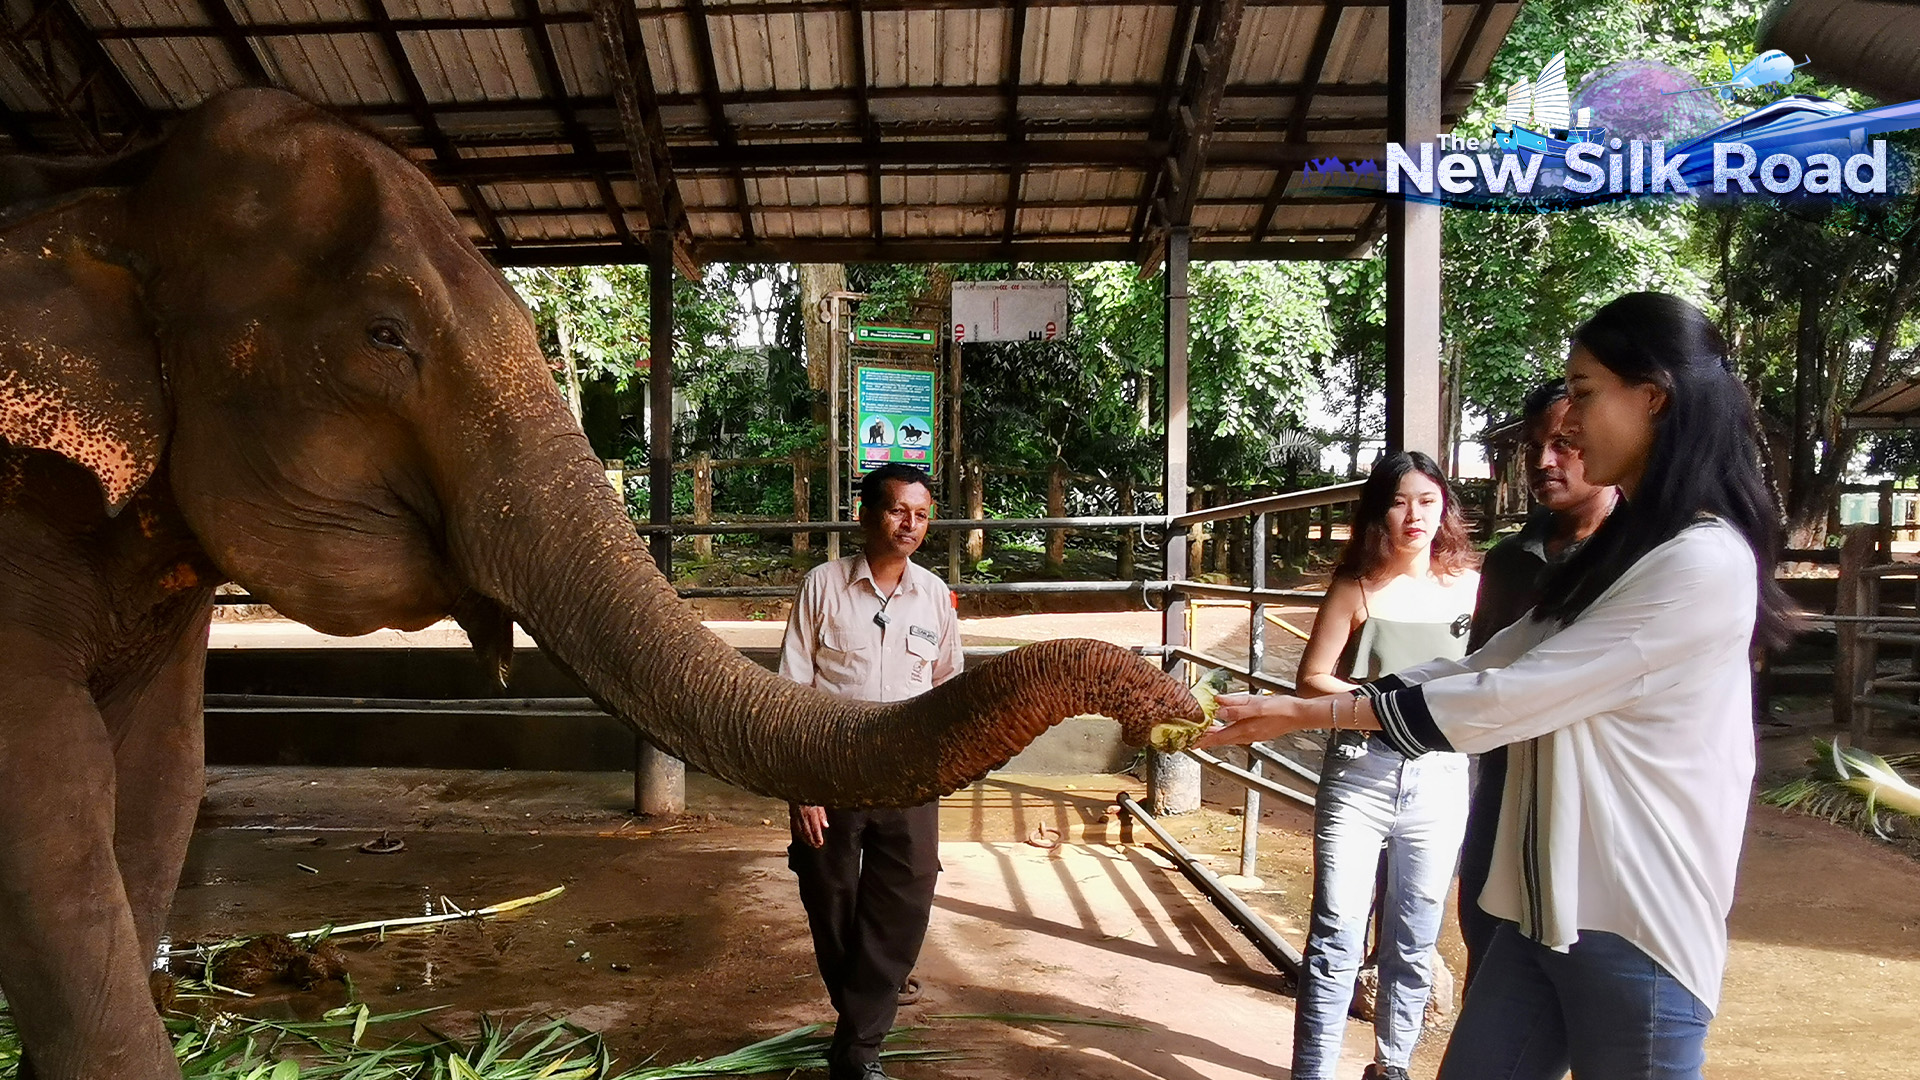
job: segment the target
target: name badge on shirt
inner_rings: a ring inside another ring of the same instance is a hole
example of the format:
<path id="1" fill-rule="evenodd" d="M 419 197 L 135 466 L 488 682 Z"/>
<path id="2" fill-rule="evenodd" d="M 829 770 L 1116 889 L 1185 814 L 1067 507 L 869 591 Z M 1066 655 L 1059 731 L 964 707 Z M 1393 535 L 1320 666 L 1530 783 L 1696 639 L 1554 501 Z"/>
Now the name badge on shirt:
<path id="1" fill-rule="evenodd" d="M 910 625 L 908 634 L 922 639 L 933 645 L 937 646 L 939 642 L 938 635 L 933 631 L 917 625 Z"/>

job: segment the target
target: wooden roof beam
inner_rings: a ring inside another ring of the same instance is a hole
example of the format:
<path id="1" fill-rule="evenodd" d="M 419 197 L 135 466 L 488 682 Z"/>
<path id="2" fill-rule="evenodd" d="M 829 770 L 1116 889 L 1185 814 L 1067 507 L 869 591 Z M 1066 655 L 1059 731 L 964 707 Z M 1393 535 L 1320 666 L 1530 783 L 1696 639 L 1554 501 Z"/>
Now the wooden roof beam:
<path id="1" fill-rule="evenodd" d="M 1153 140 L 1169 140 L 1186 66 L 1201 16 L 1199 0 L 1183 0 L 1168 41 L 1155 113 L 1149 128 L 1149 137 Z M 1156 172 L 1143 184 L 1131 231 L 1136 241 L 1144 243 L 1154 202 L 1160 195 L 1161 174 Z"/>
<path id="2" fill-rule="evenodd" d="M 593 153 L 598 147 L 569 103 L 566 84 L 547 27 L 538 21 L 539 9 L 538 0 L 515 0 L 515 9 L 525 21 L 524 33 L 532 47 L 537 64 L 536 75 L 540 82 L 542 98 L 552 104 L 560 119 L 563 132 L 576 153 Z M 603 208 L 617 236 L 622 243 L 637 245 L 641 242 L 631 229 L 622 206 L 606 171 L 596 170 L 592 177 Z"/>
<path id="3" fill-rule="evenodd" d="M 494 16 L 395 17 L 383 22 L 371 19 L 301 20 L 234 24 L 231 30 L 211 19 L 204 24 L 160 23 L 103 27 L 95 32 L 101 40 L 186 39 L 220 38 L 233 34 L 246 39 L 297 36 L 340 36 L 377 34 L 387 25 L 400 32 L 511 30 L 592 22 L 592 14 L 585 11 L 566 12 L 533 12 L 510 17 Z"/>
<path id="4" fill-rule="evenodd" d="M 1005 261 L 1010 255 L 1029 262 L 1127 261 L 1139 250 L 1130 239 L 1105 237 L 1082 240 L 1021 240 L 1011 251 L 1000 239 L 897 239 L 876 243 L 864 238 L 763 238 L 752 246 L 732 241 L 703 242 L 700 252 L 707 261 L 728 263 L 763 262 L 970 262 Z M 1193 259 L 1334 261 L 1353 258 L 1365 247 L 1351 234 L 1324 241 L 1193 241 L 1190 252 Z M 588 265 L 638 262 L 624 245 L 613 243 L 521 245 L 503 255 L 501 265 Z"/>
<path id="5" fill-rule="evenodd" d="M 0 48 L 33 86 L 74 139 L 89 153 L 102 154 L 117 152 L 138 137 L 158 131 L 154 117 L 68 0 L 43 0 L 24 21 L 16 21 L 10 11 L 0 8 Z"/>
<path id="6" fill-rule="evenodd" d="M 656 91 L 635 8 L 631 0 L 594 0 L 594 14 L 602 58 L 608 70 L 626 144 L 625 165 L 631 169 L 639 186 L 650 229 L 670 233 L 673 263 L 684 275 L 697 281 L 701 273 L 692 252 L 691 234 L 659 116 Z"/>
<path id="7" fill-rule="evenodd" d="M 1027 0 L 1017 0 L 1011 11 L 1005 74 L 1002 87 L 1004 97 L 1005 128 L 1009 146 L 1015 150 L 1025 141 L 1025 132 L 1019 109 L 1020 93 L 1026 34 Z M 1002 241 L 1010 244 L 1014 241 L 1021 202 L 1024 169 L 1017 163 L 1007 169 L 1002 236 Z"/>
<path id="8" fill-rule="evenodd" d="M 240 30 L 240 26 L 227 0 L 199 0 L 199 6 L 209 23 L 217 32 L 230 58 L 248 84 L 254 86 L 275 86 L 262 60 Z"/>
<path id="9" fill-rule="evenodd" d="M 1017 164 L 1024 168 L 1087 166 L 1140 169 L 1162 168 L 1168 151 L 1165 146 L 1114 139 L 1028 140 L 1016 149 L 1003 141 L 918 140 L 870 144 L 853 142 L 758 144 L 736 147 L 732 152 L 704 146 L 682 146 L 675 155 L 677 172 L 688 174 L 727 172 L 736 169 L 753 172 L 801 169 L 853 171 L 874 168 L 934 167 L 976 172 L 996 171 Z M 430 171 L 445 183 L 555 182 L 590 177 L 593 170 L 613 167 L 621 160 L 617 151 L 598 151 L 591 155 L 557 154 L 469 156 L 426 163 Z M 1378 142 L 1332 141 L 1291 144 L 1256 137 L 1213 141 L 1208 158 L 1221 167 L 1265 167 L 1331 156 L 1346 159 L 1378 159 L 1381 150 Z"/>
<path id="10" fill-rule="evenodd" d="M 1335 37 L 1346 10 L 1344 0 L 1329 0 L 1322 11 L 1304 73 L 1304 77 L 1294 102 L 1286 137 L 1289 143 L 1303 142 L 1314 97 L 1325 74 L 1326 63 Z M 1289 167 L 1278 170 L 1262 207 L 1254 232 L 1255 238 L 1264 238 L 1281 201 L 1294 170 Z"/>
<path id="11" fill-rule="evenodd" d="M 1172 115 L 1172 150 L 1162 159 L 1160 193 L 1146 202 L 1159 222 L 1141 260 L 1142 271 L 1151 272 L 1162 258 L 1165 230 L 1189 226 L 1193 208 L 1198 196 L 1245 7 L 1245 0 L 1213 0 L 1200 10 L 1184 72 L 1182 93 Z"/>
<path id="12" fill-rule="evenodd" d="M 439 166 L 450 166 L 459 160 L 459 154 L 442 132 L 383 0 L 364 0 L 390 63 L 401 81 L 404 98 L 415 121 L 421 128 Z M 453 183 L 495 249 L 497 258 L 513 246 L 474 181 L 457 180 Z"/>
<path id="13" fill-rule="evenodd" d="M 877 151 L 881 141 L 872 112 L 864 0 L 848 0 L 847 8 L 850 18 L 851 53 L 853 58 L 857 121 L 864 144 L 871 150 Z M 878 152 L 867 166 L 869 229 L 871 240 L 878 244 L 883 238 L 882 179 Z"/>
<path id="14" fill-rule="evenodd" d="M 718 145 L 730 151 L 737 146 L 737 140 L 721 99 L 717 68 L 717 57 L 703 0 L 684 0 L 696 58 L 700 66 L 701 88 L 700 96 L 705 107 L 709 126 Z M 750 244 L 755 238 L 751 205 L 749 199 L 744 174 L 736 169 L 731 177 L 737 206 L 742 239 Z"/>

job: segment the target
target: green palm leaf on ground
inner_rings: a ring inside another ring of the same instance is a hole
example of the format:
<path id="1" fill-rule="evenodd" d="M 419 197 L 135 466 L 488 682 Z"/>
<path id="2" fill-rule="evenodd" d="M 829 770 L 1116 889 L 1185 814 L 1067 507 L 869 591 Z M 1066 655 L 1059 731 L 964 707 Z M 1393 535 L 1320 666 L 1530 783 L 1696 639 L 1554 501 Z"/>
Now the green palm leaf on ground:
<path id="1" fill-rule="evenodd" d="M 1807 813 L 1868 831 L 1885 840 L 1892 839 L 1884 824 L 1883 812 L 1920 819 L 1920 789 L 1900 774 L 1899 769 L 1920 766 L 1920 755 L 1900 755 L 1889 759 L 1836 741 L 1814 739 L 1815 756 L 1809 760 L 1810 774 L 1761 792 L 1760 799 L 1768 804 Z"/>

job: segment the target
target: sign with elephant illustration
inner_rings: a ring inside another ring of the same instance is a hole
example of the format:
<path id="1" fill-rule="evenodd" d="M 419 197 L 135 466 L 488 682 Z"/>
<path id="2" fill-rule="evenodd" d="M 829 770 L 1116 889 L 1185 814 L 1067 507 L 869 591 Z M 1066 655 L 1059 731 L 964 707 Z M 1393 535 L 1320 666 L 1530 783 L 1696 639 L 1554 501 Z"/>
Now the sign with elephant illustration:
<path id="1" fill-rule="evenodd" d="M 937 462 L 936 418 L 938 409 L 936 372 L 930 368 L 870 365 L 862 364 L 855 368 L 853 417 L 856 425 L 853 442 L 857 449 L 853 472 L 856 477 L 890 462 L 908 463 L 932 471 Z"/>

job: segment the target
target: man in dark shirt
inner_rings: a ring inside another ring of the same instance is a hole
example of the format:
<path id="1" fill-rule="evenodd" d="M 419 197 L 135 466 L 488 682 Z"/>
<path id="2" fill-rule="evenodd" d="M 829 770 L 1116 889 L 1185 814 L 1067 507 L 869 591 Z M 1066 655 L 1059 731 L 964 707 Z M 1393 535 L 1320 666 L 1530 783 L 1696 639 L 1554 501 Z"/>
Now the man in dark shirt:
<path id="1" fill-rule="evenodd" d="M 1520 532 L 1501 541 L 1484 558 L 1468 646 L 1469 652 L 1479 649 L 1494 634 L 1526 616 L 1539 600 L 1539 587 L 1547 569 L 1567 558 L 1603 523 L 1615 504 L 1616 489 L 1587 483 L 1579 452 L 1562 433 L 1568 405 L 1564 383 L 1556 381 L 1539 386 L 1524 402 L 1525 452 L 1529 488 L 1536 505 Z M 1506 771 L 1506 749 L 1500 748 L 1479 756 L 1459 870 L 1459 920 L 1467 954 L 1466 984 L 1469 988 L 1498 920 L 1481 909 L 1477 901 L 1488 875 L 1499 818 Z"/>

